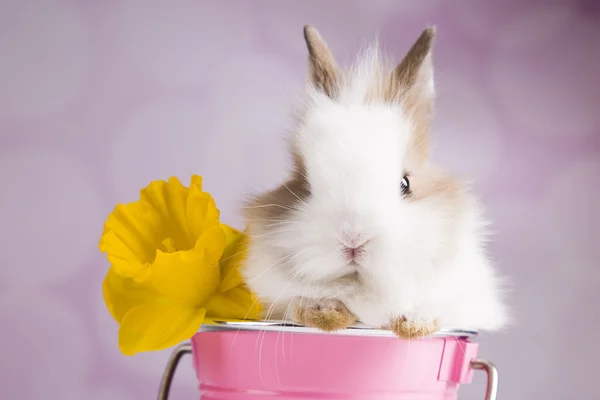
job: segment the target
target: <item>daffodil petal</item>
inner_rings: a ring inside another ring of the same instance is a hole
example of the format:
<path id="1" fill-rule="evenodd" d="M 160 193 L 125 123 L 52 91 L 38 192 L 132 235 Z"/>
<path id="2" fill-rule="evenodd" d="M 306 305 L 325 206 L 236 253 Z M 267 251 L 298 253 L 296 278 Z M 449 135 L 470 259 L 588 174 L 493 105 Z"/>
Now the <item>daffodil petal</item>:
<path id="1" fill-rule="evenodd" d="M 195 250 L 203 250 L 206 263 L 211 264 L 217 264 L 221 258 L 226 244 L 225 239 L 225 234 L 219 225 L 216 225 L 212 228 L 206 229 L 196 243 Z"/>
<path id="2" fill-rule="evenodd" d="M 218 264 L 206 263 L 203 249 L 195 249 L 186 252 L 168 253 L 157 252 L 155 261 L 150 267 L 150 280 L 158 292 L 168 297 L 193 306 L 202 306 L 214 292 L 218 290 L 220 275 Z"/>
<path id="3" fill-rule="evenodd" d="M 107 273 L 102 286 L 103 292 L 103 297 L 107 308 L 115 320 L 120 323 L 127 312 L 141 305 L 155 303 L 159 301 L 159 294 L 147 283 L 136 283 L 133 279 L 125 277 L 117 273 L 114 268 L 110 268 Z"/>
<path id="4" fill-rule="evenodd" d="M 248 248 L 247 235 L 246 235 L 227 226 L 224 226 L 225 236 L 230 238 L 221 258 L 220 262 L 222 278 L 220 286 L 220 291 L 225 292 L 242 284 L 243 280 L 240 270 L 246 257 Z"/>
<path id="5" fill-rule="evenodd" d="M 245 287 L 241 286 L 233 289 L 225 293 L 218 293 L 213 296 L 206 305 L 207 312 L 207 316 L 214 318 L 252 320 L 258 319 L 262 310 L 262 306 L 257 297 L 253 294 Z"/>
<path id="6" fill-rule="evenodd" d="M 178 316 L 175 320 L 180 319 L 182 324 L 174 323 L 164 327 L 163 334 L 164 340 L 161 342 L 157 341 L 155 345 L 157 349 L 172 347 L 173 345 L 190 338 L 199 330 L 205 319 L 206 309 L 202 308 L 197 309 L 186 307 L 187 308 L 179 307 L 174 307 L 170 309 L 171 316 Z M 182 326 L 186 325 L 185 322 L 184 315 L 192 315 L 191 321 L 187 328 L 181 333 Z"/>
<path id="7" fill-rule="evenodd" d="M 111 293 L 111 285 L 109 277 L 111 273 L 110 269 L 103 282 L 102 287 L 102 292 L 105 305 L 108 310 L 113 318 L 119 323 L 124 315 L 125 314 L 121 312 L 117 312 L 115 309 L 117 303 Z"/>
<path id="8" fill-rule="evenodd" d="M 153 305 L 142 305 L 129 311 L 122 320 L 119 331 L 119 347 L 124 355 L 133 355 L 139 352 L 160 350 L 170 347 L 190 338 L 197 332 L 203 321 L 206 313 L 206 309 L 196 309 L 189 307 Z"/>
<path id="9" fill-rule="evenodd" d="M 209 195 L 194 187 L 191 187 L 186 201 L 186 222 L 188 234 L 189 237 L 198 238 L 201 236 L 203 231 L 206 227 L 206 214 L 209 207 L 209 203 L 211 199 Z"/>
<path id="10" fill-rule="evenodd" d="M 174 241 L 176 247 L 180 250 L 188 250 L 193 247 L 194 241 L 189 241 L 186 232 L 185 204 L 189 189 L 184 187 L 176 177 L 171 177 L 168 182 L 162 181 L 153 181 L 145 188 L 140 191 L 140 197 L 141 201 L 146 202 L 152 206 L 162 218 L 162 232 L 165 237 L 171 237 Z"/>
<path id="11" fill-rule="evenodd" d="M 160 217 L 148 204 L 136 202 L 124 205 L 119 204 L 108 217 L 99 246 L 101 252 L 105 252 L 109 261 L 120 274 L 131 277 L 137 274 L 145 267 L 147 263 L 153 260 L 157 245 L 160 241 Z"/>
<path id="12" fill-rule="evenodd" d="M 224 232 L 226 241 L 228 243 L 232 241 L 242 233 L 238 230 L 226 224 L 222 224 L 220 225 Z"/>
<path id="13" fill-rule="evenodd" d="M 203 190 L 202 187 L 203 180 L 201 176 L 195 174 L 191 176 L 191 180 L 190 189 L 195 188 L 200 190 L 201 191 Z"/>
<path id="14" fill-rule="evenodd" d="M 187 228 L 189 236 L 197 240 L 207 231 L 215 229 L 220 227 L 219 221 L 220 213 L 212 197 L 207 193 L 201 191 L 195 187 L 191 187 L 189 193 L 186 205 Z"/>

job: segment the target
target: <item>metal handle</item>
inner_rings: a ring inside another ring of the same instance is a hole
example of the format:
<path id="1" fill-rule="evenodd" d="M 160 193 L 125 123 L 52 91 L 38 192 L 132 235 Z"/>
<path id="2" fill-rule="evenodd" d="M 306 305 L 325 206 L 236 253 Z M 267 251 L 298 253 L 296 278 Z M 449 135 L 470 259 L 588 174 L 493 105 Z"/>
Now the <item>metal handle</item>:
<path id="1" fill-rule="evenodd" d="M 473 359 L 470 364 L 471 368 L 475 370 L 482 370 L 486 372 L 487 376 L 487 384 L 485 400 L 496 400 L 497 396 L 498 388 L 498 372 L 495 366 L 491 363 L 487 361 L 483 360 L 479 360 Z"/>
<path id="2" fill-rule="evenodd" d="M 188 343 L 184 343 L 177 346 L 173 351 L 170 357 L 167 362 L 161 381 L 158 394 L 157 400 L 168 400 L 169 393 L 175 371 L 179 362 L 183 355 L 187 354 L 192 352 L 192 345 Z"/>

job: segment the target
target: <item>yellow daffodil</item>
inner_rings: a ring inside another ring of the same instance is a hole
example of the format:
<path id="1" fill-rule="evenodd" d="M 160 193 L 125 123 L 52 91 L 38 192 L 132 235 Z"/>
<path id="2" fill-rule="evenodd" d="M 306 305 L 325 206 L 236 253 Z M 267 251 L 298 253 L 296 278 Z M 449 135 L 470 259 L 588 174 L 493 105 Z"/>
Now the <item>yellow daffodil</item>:
<path id="1" fill-rule="evenodd" d="M 244 283 L 239 270 L 244 259 L 246 238 L 245 234 L 219 222 L 219 212 L 210 194 L 202 191 L 201 177 L 193 175 L 189 189 L 185 187 L 175 178 L 166 181 L 155 181 L 141 191 L 140 201 L 117 206 L 106 222 L 100 242 L 100 250 L 106 253 L 111 266 L 103 283 L 103 296 L 108 309 L 119 324 L 119 347 L 124 354 L 130 355 L 140 352 L 167 348 L 191 337 L 206 319 L 257 319 L 260 312 L 260 304 Z"/>

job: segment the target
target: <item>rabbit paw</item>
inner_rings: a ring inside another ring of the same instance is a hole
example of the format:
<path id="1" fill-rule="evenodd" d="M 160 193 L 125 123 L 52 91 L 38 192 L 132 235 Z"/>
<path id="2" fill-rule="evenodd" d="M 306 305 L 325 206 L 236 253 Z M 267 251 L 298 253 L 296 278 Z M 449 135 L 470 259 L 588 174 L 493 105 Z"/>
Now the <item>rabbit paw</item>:
<path id="1" fill-rule="evenodd" d="M 323 331 L 329 332 L 343 329 L 356 322 L 356 318 L 342 302 L 336 299 L 320 299 L 318 300 L 304 300 L 302 304 L 298 305 L 295 315 L 295 320 L 304 326 L 316 328 Z"/>
<path id="2" fill-rule="evenodd" d="M 432 335 L 440 329 L 439 322 L 437 319 L 429 320 L 414 318 L 409 318 L 402 316 L 403 317 L 396 318 L 392 320 L 387 328 L 392 330 L 398 337 L 405 339 L 415 339 Z"/>

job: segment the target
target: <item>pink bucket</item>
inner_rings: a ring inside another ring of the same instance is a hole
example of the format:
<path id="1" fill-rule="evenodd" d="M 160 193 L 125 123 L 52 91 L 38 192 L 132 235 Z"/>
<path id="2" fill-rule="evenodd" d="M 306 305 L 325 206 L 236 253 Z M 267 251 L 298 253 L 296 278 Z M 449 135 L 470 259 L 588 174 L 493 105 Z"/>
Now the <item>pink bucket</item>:
<path id="1" fill-rule="evenodd" d="M 487 372 L 487 392 L 481 399 L 495 400 L 497 391 L 497 371 L 491 363 L 476 359 L 478 344 L 471 340 L 476 332 L 448 330 L 437 333 L 432 337 L 409 341 L 392 336 L 391 332 L 356 327 L 332 334 L 324 334 L 312 329 L 274 322 L 223 322 L 216 325 L 207 325 L 191 339 L 191 344 L 182 344 L 175 349 L 167 365 L 159 391 L 158 400 L 166 400 L 175 369 L 182 355 L 191 352 L 199 384 L 200 398 L 204 400 L 270 400 L 274 398 L 293 400 L 336 399 L 377 400 L 455 400 L 460 385 L 470 383 L 475 369 Z"/>

